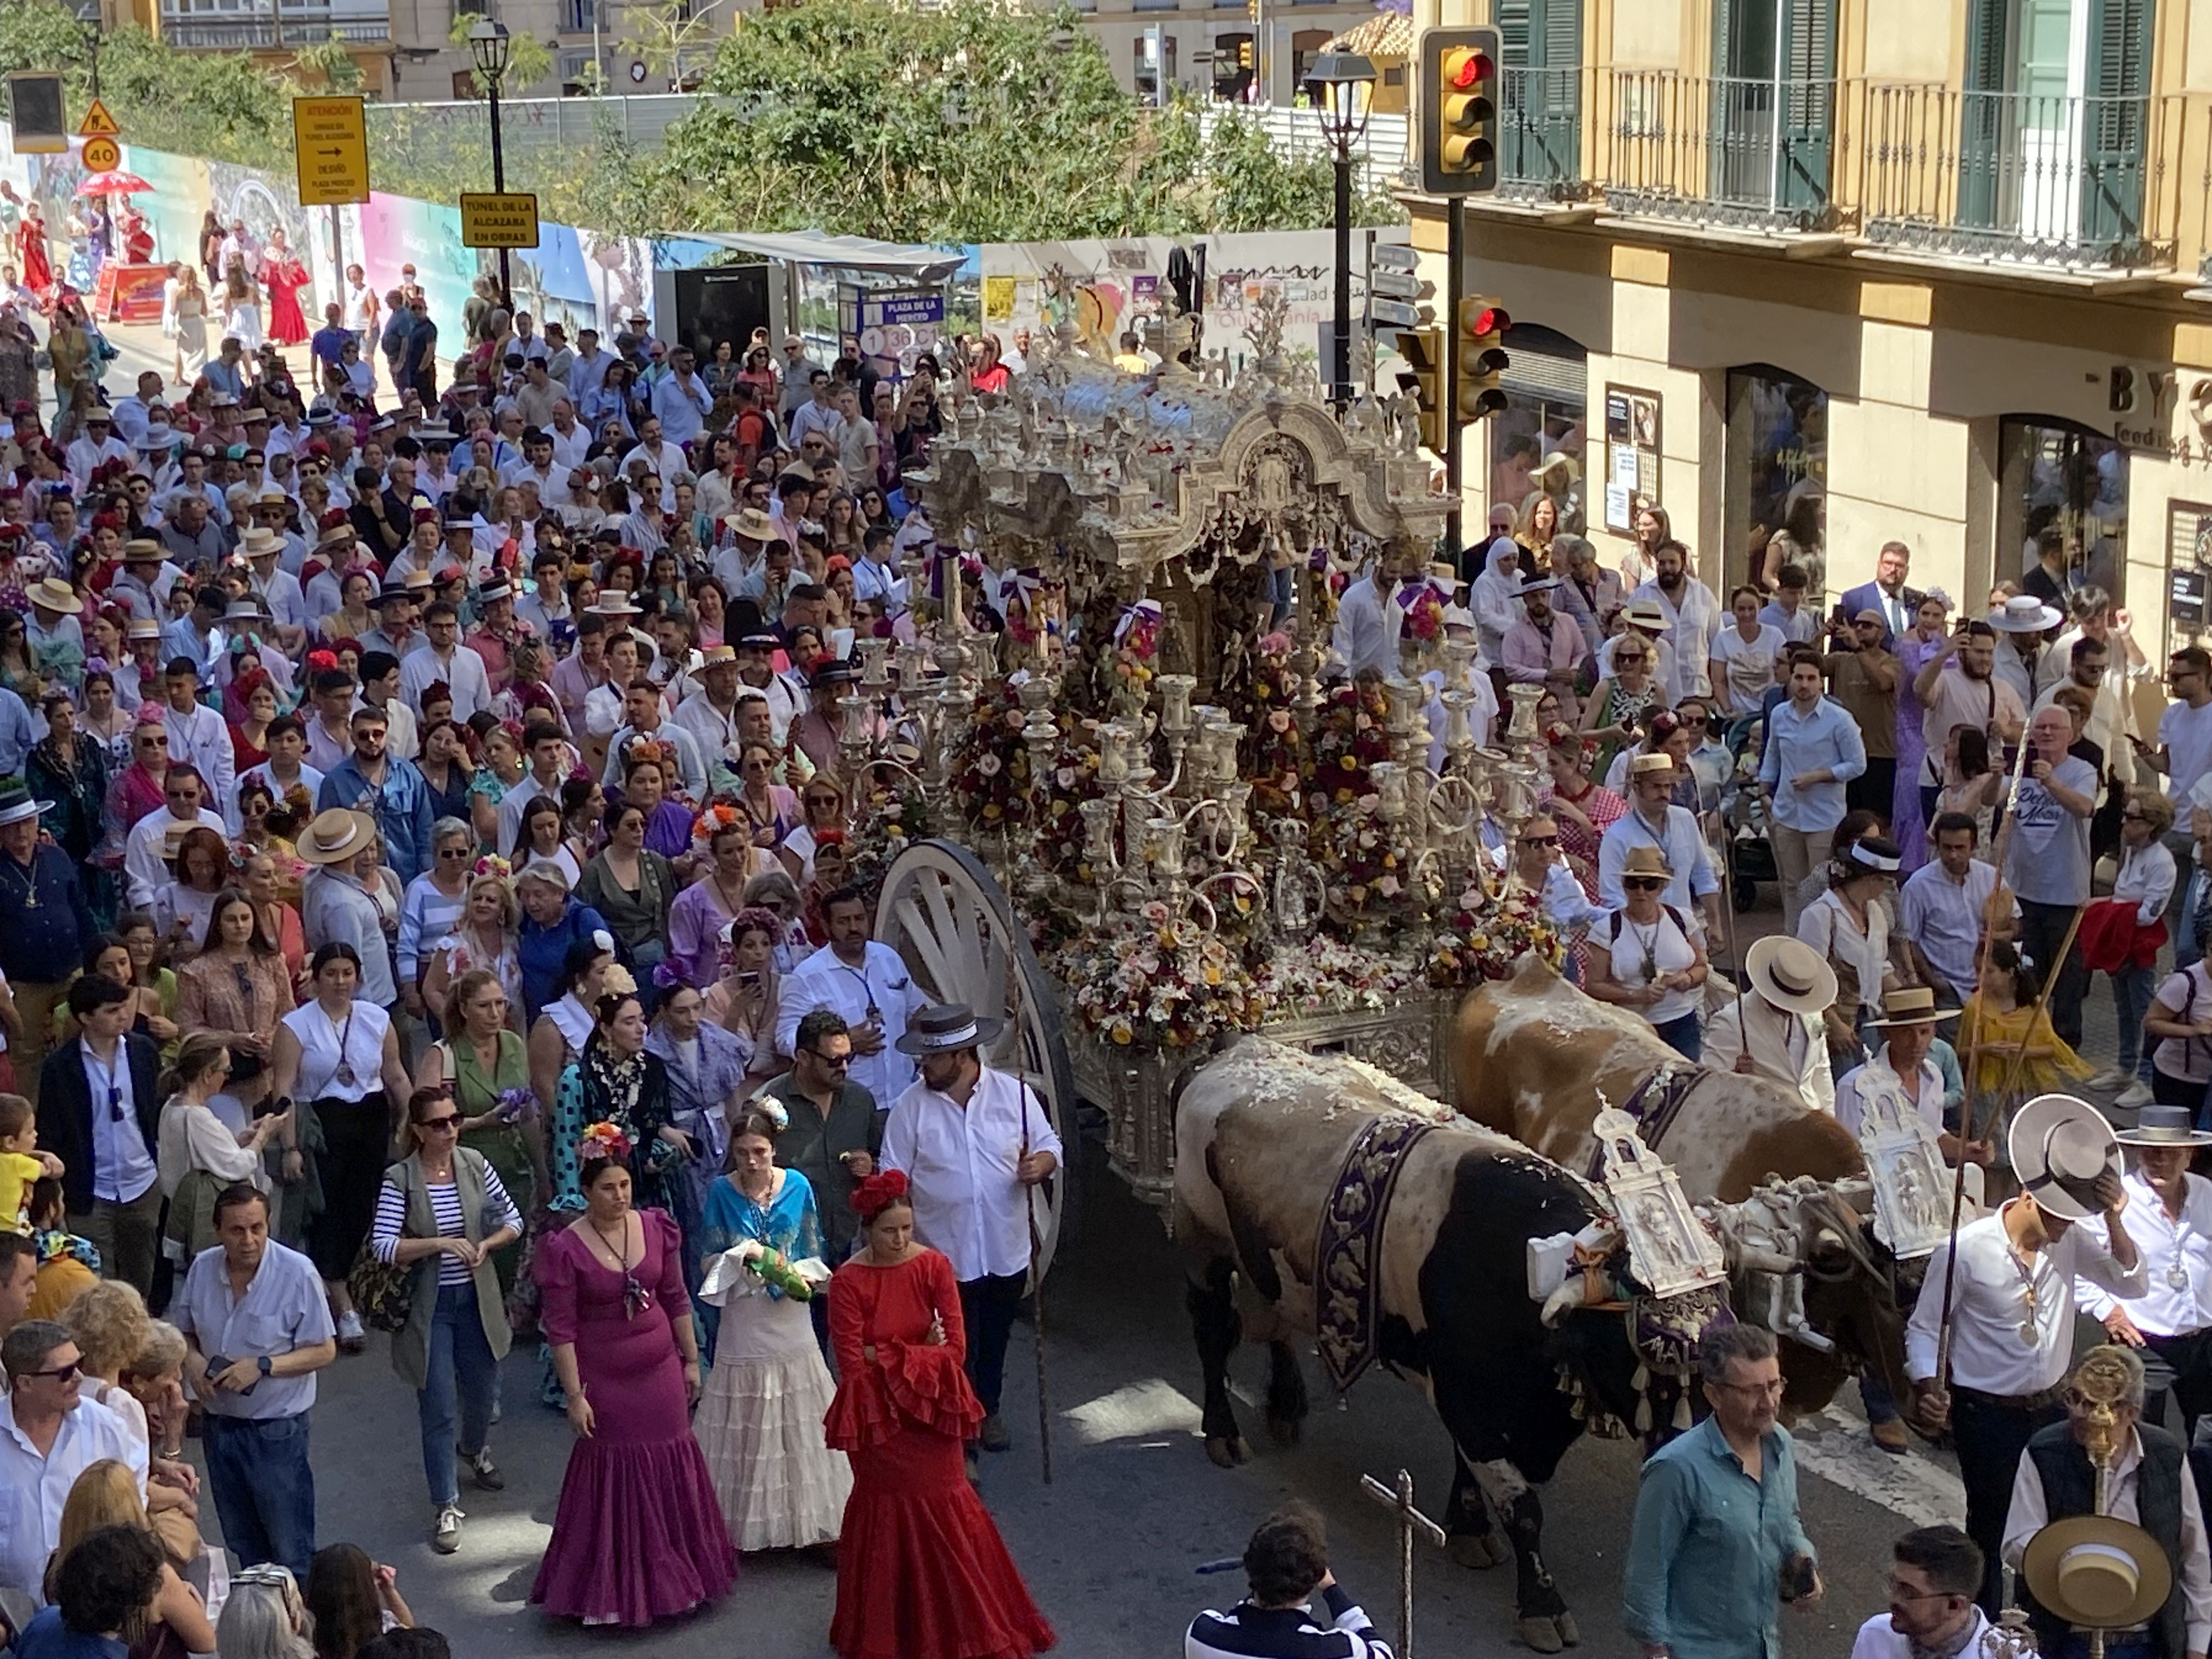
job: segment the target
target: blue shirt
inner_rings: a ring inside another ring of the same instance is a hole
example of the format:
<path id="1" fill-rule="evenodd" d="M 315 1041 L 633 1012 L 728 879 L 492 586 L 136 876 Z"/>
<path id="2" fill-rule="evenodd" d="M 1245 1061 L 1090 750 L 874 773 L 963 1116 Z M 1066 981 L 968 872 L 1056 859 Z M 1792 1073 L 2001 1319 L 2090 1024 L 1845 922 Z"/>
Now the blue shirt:
<path id="1" fill-rule="evenodd" d="M 1663 830 L 1656 832 L 1634 807 L 1607 827 L 1601 838 L 1598 875 L 1599 902 L 1608 908 L 1620 908 L 1626 903 L 1620 874 L 1629 850 L 1639 845 L 1659 847 L 1674 874 L 1661 899 L 1689 916 L 1695 899 L 1719 890 L 1719 882 L 1695 814 L 1682 806 L 1668 805 Z"/>
<path id="2" fill-rule="evenodd" d="M 82 891 L 75 862 L 58 847 L 36 847 L 27 870 L 9 854 L 0 854 L 0 969 L 13 986 L 60 985 L 82 967 L 97 945 L 99 933 Z"/>
<path id="3" fill-rule="evenodd" d="M 1802 833 L 1825 835 L 1834 830 L 1846 814 L 1846 783 L 1867 771 L 1866 753 L 1856 720 L 1840 703 L 1824 696 L 1807 712 L 1788 700 L 1776 707 L 1769 716 L 1759 777 L 1771 792 L 1772 821 Z M 1824 770 L 1831 774 L 1830 781 L 1800 788 L 1792 781 L 1801 774 Z"/>
<path id="4" fill-rule="evenodd" d="M 114 1638 L 77 1633 L 63 1622 L 58 1607 L 50 1606 L 39 1612 L 26 1626 L 13 1650 L 19 1659 L 126 1659 L 130 1650 L 126 1644 Z"/>
<path id="5" fill-rule="evenodd" d="M 545 1005 L 556 1000 L 556 990 L 568 949 L 574 943 L 600 931 L 611 932 L 599 913 L 570 896 L 560 921 L 544 927 L 525 913 L 518 927 L 517 958 L 523 985 L 526 1023 L 534 1021 Z"/>
<path id="6" fill-rule="evenodd" d="M 0 686 L 0 777 L 21 777 L 33 738 L 33 726 L 27 708 L 21 696 L 12 690 Z"/>
<path id="7" fill-rule="evenodd" d="M 205 1359 L 274 1358 L 332 1340 L 335 1333 L 319 1275 L 309 1257 L 270 1239 L 243 1297 L 234 1299 L 223 1247 L 213 1245 L 195 1256 L 167 1316 L 180 1332 L 191 1338 Z M 262 1420 L 302 1415 L 315 1405 L 316 1376 L 310 1372 L 295 1376 L 264 1376 L 247 1392 L 217 1391 L 204 1406 L 208 1412 L 233 1419 Z"/>
<path id="8" fill-rule="evenodd" d="M 398 874 L 403 884 L 410 883 L 431 866 L 431 835 L 434 817 L 428 782 L 412 763 L 386 756 L 382 787 L 372 784 L 361 770 L 356 756 L 349 755 L 325 774 L 317 799 L 317 811 L 342 808 L 363 811 L 372 817 L 384 839 L 385 862 Z"/>
<path id="9" fill-rule="evenodd" d="M 1644 1466 L 1623 1578 L 1623 1621 L 1629 1636 L 1642 1642 L 1666 1646 L 1684 1659 L 1772 1659 L 1780 1653 L 1777 1607 L 1782 1571 L 1792 1556 L 1815 1553 L 1799 1521 L 1793 1443 L 1788 1432 L 1777 1425 L 1762 1440 L 1762 1480 L 1753 1480 L 1722 1433 L 1717 1418 L 1709 1419 L 1653 1455 Z"/>
<path id="10" fill-rule="evenodd" d="M 704 427 L 704 416 L 712 410 L 713 400 L 696 371 L 686 386 L 679 383 L 672 372 L 653 387 L 650 402 L 653 413 L 660 418 L 665 441 L 680 447 L 694 441 Z"/>
<path id="11" fill-rule="evenodd" d="M 316 331 L 311 340 L 311 353 L 316 360 L 332 368 L 340 368 L 343 347 L 355 338 L 353 332 L 341 326 L 331 325 Z"/>

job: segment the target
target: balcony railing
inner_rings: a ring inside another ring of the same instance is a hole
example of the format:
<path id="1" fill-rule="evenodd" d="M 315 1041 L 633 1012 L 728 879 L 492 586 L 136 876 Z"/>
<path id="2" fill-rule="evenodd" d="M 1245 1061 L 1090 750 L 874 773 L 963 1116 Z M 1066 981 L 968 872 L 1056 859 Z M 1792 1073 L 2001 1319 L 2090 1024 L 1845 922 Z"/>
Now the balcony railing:
<path id="1" fill-rule="evenodd" d="M 182 50 L 269 50 L 315 46 L 332 40 L 348 43 L 381 44 L 390 40 L 389 17 L 377 12 L 335 14 L 328 8 L 284 5 L 279 9 L 248 11 L 165 14 L 161 20 L 161 36 L 169 44 Z"/>
<path id="2" fill-rule="evenodd" d="M 1816 229 L 1834 222 L 1828 182 L 1836 99 L 1832 82 L 1687 76 L 1668 71 L 1608 71 L 1601 76 L 1606 106 L 1599 113 L 1603 166 L 1601 188 L 1613 210 L 1756 229 Z"/>
<path id="3" fill-rule="evenodd" d="M 1583 72 L 1578 69 L 1508 68 L 1502 72 L 1504 105 L 1501 115 L 1500 193 L 1517 200 L 1566 201 L 1584 198 L 1590 191 L 1582 167 Z"/>
<path id="4" fill-rule="evenodd" d="M 2037 264 L 2064 269 L 2129 269 L 2169 266 L 2175 254 L 2169 170 L 2177 167 L 2190 110 L 2177 98 L 2063 96 L 1856 82 L 1852 88 L 1858 178 L 1854 183 L 1863 233 L 1872 242 L 1930 254 Z"/>

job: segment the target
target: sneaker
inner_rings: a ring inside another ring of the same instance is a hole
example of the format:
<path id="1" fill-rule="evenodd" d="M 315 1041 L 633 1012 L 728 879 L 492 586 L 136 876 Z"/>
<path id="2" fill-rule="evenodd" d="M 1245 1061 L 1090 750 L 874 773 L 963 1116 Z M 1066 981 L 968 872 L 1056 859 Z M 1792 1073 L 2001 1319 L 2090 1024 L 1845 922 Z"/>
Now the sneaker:
<path id="1" fill-rule="evenodd" d="M 483 1490 L 495 1492 L 504 1490 L 505 1482 L 487 1448 L 463 1459 L 477 1486 Z"/>
<path id="2" fill-rule="evenodd" d="M 2124 1109 L 2139 1109 L 2154 1103 L 2154 1096 L 2150 1086 L 2139 1081 L 2129 1085 L 2113 1101 L 2114 1108 Z"/>
<path id="3" fill-rule="evenodd" d="M 356 1310 L 348 1310 L 338 1320 L 337 1325 L 337 1342 L 341 1351 L 349 1353 L 360 1353 L 366 1346 L 365 1328 Z"/>
<path id="4" fill-rule="evenodd" d="M 1009 1449 L 1011 1443 L 1010 1437 L 1001 1415 L 994 1412 L 984 1417 L 980 1430 L 980 1443 L 984 1450 L 994 1453 L 1002 1453 Z"/>
<path id="5" fill-rule="evenodd" d="M 2130 1081 L 2130 1074 L 2112 1066 L 2101 1072 L 2087 1080 L 2085 1086 L 2089 1091 L 2109 1092 L 2122 1091 Z"/>
<path id="6" fill-rule="evenodd" d="M 450 1554 L 458 1551 L 460 1539 L 460 1524 L 465 1514 L 457 1504 L 447 1504 L 440 1510 L 434 1531 L 433 1547 L 437 1553 Z"/>

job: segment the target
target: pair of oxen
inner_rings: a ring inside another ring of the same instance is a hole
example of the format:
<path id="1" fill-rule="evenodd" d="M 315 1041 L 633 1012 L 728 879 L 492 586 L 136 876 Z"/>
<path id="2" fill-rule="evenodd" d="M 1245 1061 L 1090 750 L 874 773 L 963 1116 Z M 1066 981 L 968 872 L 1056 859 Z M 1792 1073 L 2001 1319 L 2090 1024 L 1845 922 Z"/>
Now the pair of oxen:
<path id="1" fill-rule="evenodd" d="M 1177 1094 L 1174 1228 L 1189 1262 L 1188 1304 L 1204 1375 L 1203 1431 L 1209 1455 L 1225 1467 L 1249 1457 L 1226 1386 L 1230 1357 L 1242 1340 L 1265 1341 L 1271 1353 L 1266 1417 L 1278 1441 L 1295 1441 L 1309 1404 L 1293 1340 L 1328 1331 L 1317 1304 L 1334 1297 L 1338 1265 L 1322 1261 L 1327 1212 L 1346 1202 L 1338 1178 L 1363 1131 L 1427 1115 L 1435 1123 L 1396 1159 L 1369 1230 L 1349 1246 L 1371 1287 L 1366 1343 L 1375 1359 L 1423 1389 L 1451 1437 L 1456 1458 L 1445 1522 L 1455 1559 L 1472 1567 L 1516 1562 L 1517 1633 L 1535 1651 L 1553 1652 L 1580 1639 L 1573 1617 L 1543 1560 L 1540 1486 L 1588 1427 L 1633 1423 L 1654 1446 L 1700 1401 L 1689 1367 L 1695 1332 L 1672 1345 L 1673 1376 L 1656 1378 L 1624 1253 L 1607 1266 L 1630 1298 L 1628 1311 L 1572 1309 L 1547 1322 L 1528 1286 L 1528 1242 L 1579 1231 L 1602 1213 L 1592 1124 L 1602 1101 L 1620 1106 L 1674 1056 L 1644 1022 L 1593 1000 L 1537 963 L 1469 994 L 1455 1019 L 1455 1115 L 1364 1066 L 1246 1037 L 1186 1073 Z M 1658 1148 L 1691 1200 L 1726 1218 L 1735 1315 L 1780 1328 L 1788 1413 L 1818 1410 L 1854 1371 L 1873 1375 L 1905 1399 L 1904 1328 L 1922 1263 L 1897 1264 L 1872 1236 L 1860 1147 L 1834 1119 L 1765 1080 L 1703 1068 L 1667 1123 Z"/>

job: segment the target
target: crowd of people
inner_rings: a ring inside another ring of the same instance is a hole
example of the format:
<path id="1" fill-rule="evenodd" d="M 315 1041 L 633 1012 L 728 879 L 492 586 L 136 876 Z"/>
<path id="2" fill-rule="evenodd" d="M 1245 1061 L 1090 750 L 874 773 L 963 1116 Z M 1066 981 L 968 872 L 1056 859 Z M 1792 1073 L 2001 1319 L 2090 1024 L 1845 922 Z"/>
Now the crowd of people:
<path id="1" fill-rule="evenodd" d="M 1007 1346 L 1031 1267 L 1033 1195 L 1059 1169 L 1054 1125 L 1026 1084 L 985 1063 L 999 1021 L 923 997 L 851 880 L 842 729 L 858 637 L 905 629 L 905 548 L 935 538 L 902 486 L 939 428 L 933 361 L 894 387 L 849 350 L 825 369 L 798 339 L 700 365 L 628 318 L 609 343 L 510 313 L 482 283 L 449 366 L 419 289 L 350 289 L 312 337 L 296 315 L 296 257 L 210 218 L 199 263 L 173 271 L 163 320 L 177 361 L 116 398 L 54 350 L 50 420 L 33 380 L 7 404 L 0 539 L 0 1205 L 24 1295 L 0 1306 L 17 1428 L 39 1452 L 40 1524 L 11 1532 L 0 1593 L 29 1644 L 113 1636 L 239 1656 L 416 1652 L 389 1570 L 318 1537 L 311 1422 L 319 1374 L 389 1331 L 392 1368 L 416 1395 L 430 1545 L 464 1547 L 464 1494 L 501 1492 L 501 1363 L 521 1335 L 543 1352 L 542 1392 L 576 1434 L 533 1601 L 586 1624 L 641 1625 L 715 1601 L 753 1550 L 818 1550 L 839 1569 L 831 1638 L 847 1656 L 1038 1651 L 1053 1641 L 977 1493 L 981 1457 L 1013 1442 L 999 1406 Z M 204 1504 L 237 1570 L 211 1626 Z M 161 1553 L 70 1519 L 91 1491 Z M 958 372 L 1004 384 L 995 350 L 963 350 Z M 70 301 L 57 295 L 34 314 L 50 348 Z M 319 1586 L 360 1577 L 371 1615 Z"/>

